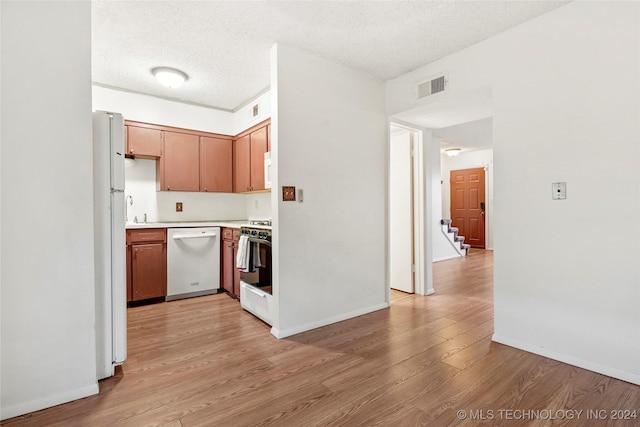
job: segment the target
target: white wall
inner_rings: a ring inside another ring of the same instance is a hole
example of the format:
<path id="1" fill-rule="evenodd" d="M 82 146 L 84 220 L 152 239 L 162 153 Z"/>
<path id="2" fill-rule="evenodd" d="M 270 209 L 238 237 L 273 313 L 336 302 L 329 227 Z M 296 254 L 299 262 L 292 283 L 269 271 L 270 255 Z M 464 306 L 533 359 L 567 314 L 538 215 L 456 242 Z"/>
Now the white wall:
<path id="1" fill-rule="evenodd" d="M 236 135 L 253 126 L 271 117 L 271 93 L 270 90 L 258 96 L 253 100 L 245 105 L 237 109 L 233 114 L 233 122 L 234 130 L 232 134 Z M 255 118 L 253 115 L 253 106 L 257 104 L 259 113 Z"/>
<path id="2" fill-rule="evenodd" d="M 396 112 L 417 106 L 411 92 L 415 82 L 440 70 L 449 69 L 450 86 L 458 91 L 490 86 L 493 94 L 495 171 L 494 175 L 495 319 L 494 340 L 612 376 L 640 384 L 640 272 L 638 268 L 640 224 L 632 219 L 640 217 L 640 171 L 638 167 L 640 140 L 640 5 L 636 2 L 573 2 L 465 50 L 388 83 L 388 110 Z M 567 201 L 551 200 L 551 182 L 567 181 Z M 612 232 L 622 221 L 623 231 Z"/>
<path id="3" fill-rule="evenodd" d="M 444 218 L 450 218 L 441 216 L 443 200 L 443 191 L 441 167 L 440 144 L 440 140 L 434 137 L 428 148 L 430 155 L 426 158 L 430 167 L 430 183 L 432 207 L 430 218 L 432 225 L 432 233 L 430 237 L 432 241 L 433 249 L 433 254 L 432 261 L 437 262 L 454 258 L 461 256 L 460 252 L 454 247 L 447 234 L 443 232 L 441 221 Z"/>
<path id="4" fill-rule="evenodd" d="M 156 160 L 136 159 L 131 166 L 125 167 L 125 195 L 133 197 L 133 205 L 127 204 L 128 210 L 128 221 L 133 223 L 135 216 L 141 222 L 147 212 L 148 222 L 159 222 L 223 220 L 239 220 L 247 218 L 247 206 L 246 195 L 226 193 L 208 193 L 202 192 L 156 191 Z M 176 212 L 175 206 L 176 202 L 183 203 L 183 212 Z"/>
<path id="5" fill-rule="evenodd" d="M 246 210 L 247 214 L 244 218 L 253 219 L 272 219 L 271 208 L 271 193 L 257 193 L 253 194 L 246 195 Z"/>
<path id="6" fill-rule="evenodd" d="M 1 179 L 2 209 L 1 220 L 2 246 L 0 405 L 3 419 L 97 393 L 95 339 L 92 154 L 91 81 L 91 11 L 89 2 L 1 2 L 1 95 L 2 115 L 1 130 L 2 150 Z"/>
<path id="7" fill-rule="evenodd" d="M 125 190 L 127 214 L 127 223 L 133 222 L 136 216 L 140 222 L 144 217 L 145 212 L 149 222 L 155 222 L 159 221 L 158 206 L 156 195 L 156 161 L 148 159 L 136 159 L 130 162 L 128 160 L 125 164 Z M 129 195 L 133 200 L 133 204 L 130 204 Z"/>
<path id="8" fill-rule="evenodd" d="M 450 170 L 456 170 L 484 167 L 486 169 L 485 180 L 485 201 L 486 205 L 485 214 L 486 223 L 485 232 L 485 241 L 486 249 L 493 249 L 493 211 L 494 207 L 493 192 L 493 148 L 488 150 L 466 151 L 462 151 L 457 157 L 450 157 L 445 154 L 441 154 L 441 181 L 444 183 L 441 185 L 442 199 L 442 218 L 451 218 L 450 207 Z"/>
<path id="9" fill-rule="evenodd" d="M 272 332 L 277 336 L 282 337 L 388 306 L 385 265 L 386 185 L 388 126 L 384 110 L 384 87 L 381 82 L 360 73 L 301 52 L 287 46 L 277 45 L 272 48 L 272 160 L 275 168 L 273 205 L 274 222 L 274 295 L 280 308 Z M 284 202 L 279 198 L 282 184 L 304 189 L 304 203 Z"/>
<path id="10" fill-rule="evenodd" d="M 390 139 L 389 200 L 389 272 L 391 288 L 407 292 L 413 292 L 412 272 L 412 247 L 413 243 L 412 236 L 413 231 L 412 222 L 412 181 L 411 164 L 413 160 L 411 156 L 411 134 L 408 130 L 402 134 L 392 135 Z"/>
<path id="11" fill-rule="evenodd" d="M 122 113 L 125 119 L 149 123 L 230 135 L 235 135 L 234 120 L 234 114 L 230 112 L 167 100 L 152 96 L 122 91 L 93 85 L 92 89 L 93 97 L 93 109 Z"/>
<path id="12" fill-rule="evenodd" d="M 241 220 L 247 218 L 246 207 L 246 195 L 227 193 L 217 193 L 166 191 L 156 193 L 158 208 L 158 221 L 195 221 L 218 220 Z M 183 212 L 176 212 L 175 207 L 176 202 L 183 202 Z"/>

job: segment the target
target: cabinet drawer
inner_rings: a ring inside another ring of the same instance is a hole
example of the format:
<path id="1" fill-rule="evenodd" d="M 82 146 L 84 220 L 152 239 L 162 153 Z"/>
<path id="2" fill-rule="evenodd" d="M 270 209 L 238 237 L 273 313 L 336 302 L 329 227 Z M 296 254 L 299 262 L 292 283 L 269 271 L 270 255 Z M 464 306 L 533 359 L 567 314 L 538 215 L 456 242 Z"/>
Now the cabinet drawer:
<path id="1" fill-rule="evenodd" d="M 227 228 L 223 228 L 222 232 L 222 236 L 224 240 L 232 240 L 233 238 L 233 229 Z"/>
<path id="2" fill-rule="evenodd" d="M 240 236 L 240 231 L 239 229 L 227 228 L 223 228 L 222 232 L 222 236 L 224 240 L 233 240 L 238 241 Z"/>
<path id="3" fill-rule="evenodd" d="M 150 242 L 166 242 L 166 231 L 163 227 L 159 229 L 137 229 L 127 230 L 127 243 L 130 244 Z"/>

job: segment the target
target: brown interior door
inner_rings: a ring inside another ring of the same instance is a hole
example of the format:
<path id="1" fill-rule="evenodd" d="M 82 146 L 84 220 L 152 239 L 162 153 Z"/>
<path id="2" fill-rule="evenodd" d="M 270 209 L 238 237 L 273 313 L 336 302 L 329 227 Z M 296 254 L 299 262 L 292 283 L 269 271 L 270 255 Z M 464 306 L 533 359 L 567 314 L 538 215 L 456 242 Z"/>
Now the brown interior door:
<path id="1" fill-rule="evenodd" d="M 459 235 L 465 237 L 464 242 L 469 244 L 475 248 L 485 248 L 485 218 L 486 214 L 485 187 L 485 172 L 484 168 L 472 168 L 474 169 L 454 170 L 450 171 L 450 183 L 451 191 L 450 195 L 451 203 L 451 207 L 452 225 L 459 229 Z"/>

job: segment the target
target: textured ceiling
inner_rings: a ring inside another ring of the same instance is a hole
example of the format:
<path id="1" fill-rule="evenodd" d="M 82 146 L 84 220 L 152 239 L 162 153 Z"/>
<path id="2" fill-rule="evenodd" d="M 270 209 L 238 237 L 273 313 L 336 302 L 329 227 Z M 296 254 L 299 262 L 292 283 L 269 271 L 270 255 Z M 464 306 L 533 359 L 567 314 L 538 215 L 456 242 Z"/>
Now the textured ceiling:
<path id="1" fill-rule="evenodd" d="M 93 1 L 92 80 L 97 84 L 229 110 L 235 110 L 266 89 L 270 83 L 270 47 L 277 42 L 283 43 L 385 80 L 393 78 L 473 44 L 560 6 L 567 2 L 529 1 L 297 1 Z M 159 65 L 182 69 L 190 78 L 180 89 L 167 89 L 157 83 L 149 70 Z"/>

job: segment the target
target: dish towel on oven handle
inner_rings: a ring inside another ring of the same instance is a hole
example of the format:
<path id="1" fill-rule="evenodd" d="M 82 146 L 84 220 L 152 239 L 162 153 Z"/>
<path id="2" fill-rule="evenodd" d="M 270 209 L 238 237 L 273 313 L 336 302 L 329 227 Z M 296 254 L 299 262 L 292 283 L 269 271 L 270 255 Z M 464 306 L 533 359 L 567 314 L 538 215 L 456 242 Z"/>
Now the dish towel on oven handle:
<path id="1" fill-rule="evenodd" d="M 248 272 L 250 264 L 250 244 L 248 236 L 244 235 L 241 235 L 238 244 L 238 250 L 236 260 L 236 266 L 239 271 L 244 272 Z"/>
<path id="2" fill-rule="evenodd" d="M 251 258 L 250 262 L 251 272 L 254 272 L 256 268 L 263 267 L 260 256 L 260 244 L 256 242 L 252 242 L 251 244 L 250 242 L 251 252 Z"/>

